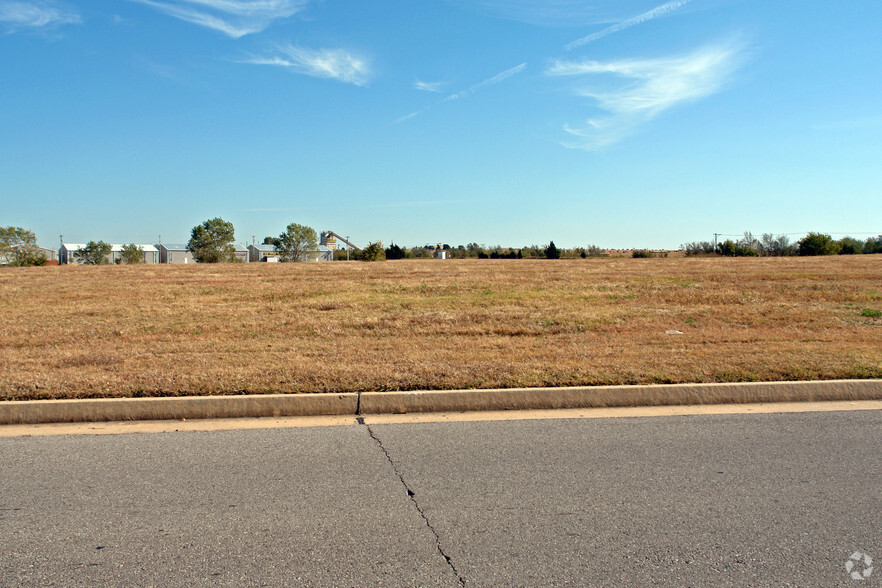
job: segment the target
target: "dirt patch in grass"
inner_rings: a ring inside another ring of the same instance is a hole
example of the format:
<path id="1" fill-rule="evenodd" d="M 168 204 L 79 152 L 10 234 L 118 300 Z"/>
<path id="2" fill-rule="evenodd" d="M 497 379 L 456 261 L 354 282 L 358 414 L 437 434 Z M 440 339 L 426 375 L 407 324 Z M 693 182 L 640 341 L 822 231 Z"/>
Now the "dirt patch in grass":
<path id="1" fill-rule="evenodd" d="M 703 259 L 465 260 L 361 263 L 5 268 L 0 273 L 0 399 L 194 395 L 279 392 L 286 393 L 741 381 L 882 378 L 882 322 L 873 310 L 882 307 L 882 254 L 817 258 Z"/>

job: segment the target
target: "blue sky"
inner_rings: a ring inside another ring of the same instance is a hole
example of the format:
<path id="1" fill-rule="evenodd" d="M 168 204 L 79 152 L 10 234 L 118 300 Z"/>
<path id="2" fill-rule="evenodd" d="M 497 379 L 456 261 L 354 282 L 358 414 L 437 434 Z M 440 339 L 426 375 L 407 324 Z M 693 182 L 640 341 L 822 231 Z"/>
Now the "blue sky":
<path id="1" fill-rule="evenodd" d="M 713 234 L 826 232 L 861 237 L 882 233 L 882 2 L 789 0 L 201 0 L 0 0 L 0 224 L 31 228 L 42 245 L 103 239 L 109 242 L 186 242 L 193 226 L 217 215 L 234 223 L 238 242 L 279 234 L 291 221 L 337 232 L 358 243 L 530 245 L 675 248 L 684 242 L 713 239 Z"/>

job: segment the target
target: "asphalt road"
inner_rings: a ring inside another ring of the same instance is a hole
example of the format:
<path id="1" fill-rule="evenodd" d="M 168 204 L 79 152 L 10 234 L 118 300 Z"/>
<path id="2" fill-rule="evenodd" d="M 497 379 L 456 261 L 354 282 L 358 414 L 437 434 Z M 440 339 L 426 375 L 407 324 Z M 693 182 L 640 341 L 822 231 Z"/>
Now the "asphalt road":
<path id="1" fill-rule="evenodd" d="M 844 567 L 855 551 L 882 561 L 882 411 L 400 424 L 176 433 L 0 438 L 0 586 L 148 585 L 155 586 L 361 586 L 365 585 L 520 586 L 549 585 L 668 586 L 882 586 L 882 564 L 859 582 Z M 863 558 L 852 563 L 851 571 L 866 576 L 869 567 Z"/>

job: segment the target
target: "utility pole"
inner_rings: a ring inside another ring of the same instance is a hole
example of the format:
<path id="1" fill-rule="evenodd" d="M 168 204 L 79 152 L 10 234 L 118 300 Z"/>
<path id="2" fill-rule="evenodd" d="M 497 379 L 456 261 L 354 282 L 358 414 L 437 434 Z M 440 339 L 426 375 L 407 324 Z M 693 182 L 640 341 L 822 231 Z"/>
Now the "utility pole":
<path id="1" fill-rule="evenodd" d="M 716 233 L 714 233 L 714 252 L 716 252 L 717 248 L 717 238 L 722 234 Z"/>
<path id="2" fill-rule="evenodd" d="M 349 243 L 349 241 L 350 239 L 348 235 L 346 238 L 347 244 L 347 261 L 351 260 L 350 259 L 350 252 L 351 246 Z"/>

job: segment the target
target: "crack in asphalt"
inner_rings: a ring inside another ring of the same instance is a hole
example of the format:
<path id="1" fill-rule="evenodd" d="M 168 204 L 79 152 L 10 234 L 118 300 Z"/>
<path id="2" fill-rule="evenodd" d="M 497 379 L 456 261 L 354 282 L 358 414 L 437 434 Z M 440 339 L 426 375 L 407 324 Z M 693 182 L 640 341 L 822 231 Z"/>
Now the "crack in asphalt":
<path id="1" fill-rule="evenodd" d="M 416 499 L 415 494 L 406 481 L 387 450 L 370 426 L 365 423 L 363 417 L 359 416 L 355 418 L 359 424 L 365 426 L 370 436 L 378 446 L 385 456 L 391 467 L 405 489 L 409 498 L 435 539 L 436 548 L 454 574 L 460 586 L 465 586 L 465 581 L 456 568 L 451 559 L 444 551 L 439 535 L 432 525 Z"/>

